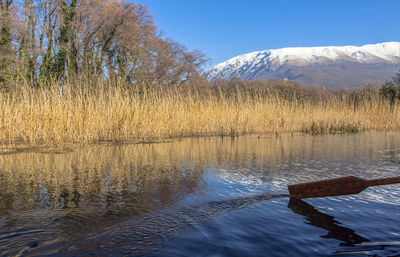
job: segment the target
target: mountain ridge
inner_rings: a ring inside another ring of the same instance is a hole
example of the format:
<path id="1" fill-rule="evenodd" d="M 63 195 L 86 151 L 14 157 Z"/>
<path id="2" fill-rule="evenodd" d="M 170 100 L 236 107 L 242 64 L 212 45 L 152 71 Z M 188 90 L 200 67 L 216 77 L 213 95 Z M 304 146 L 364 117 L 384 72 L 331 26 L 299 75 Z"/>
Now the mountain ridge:
<path id="1" fill-rule="evenodd" d="M 296 47 L 257 51 L 237 56 L 216 65 L 209 70 L 204 75 L 208 80 L 213 81 L 218 78 L 229 79 L 236 77 L 252 80 L 255 79 L 270 79 L 274 80 L 285 79 L 294 80 L 306 85 L 321 86 L 336 89 L 356 87 L 360 87 L 368 83 L 382 83 L 390 79 L 400 68 L 400 42 L 386 42 L 377 44 L 369 44 L 361 46 L 338 46 L 316 47 Z"/>

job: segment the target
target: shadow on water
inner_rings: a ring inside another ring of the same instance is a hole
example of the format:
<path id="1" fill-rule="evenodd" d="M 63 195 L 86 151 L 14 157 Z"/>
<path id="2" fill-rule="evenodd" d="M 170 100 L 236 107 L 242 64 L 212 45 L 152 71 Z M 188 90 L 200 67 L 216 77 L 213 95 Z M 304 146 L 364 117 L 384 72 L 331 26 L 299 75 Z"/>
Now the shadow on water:
<path id="1" fill-rule="evenodd" d="M 295 213 L 305 217 L 307 221 L 306 224 L 327 230 L 328 234 L 320 236 L 322 238 L 338 240 L 342 242 L 338 245 L 348 249 L 334 252 L 332 255 L 337 255 L 377 256 L 399 256 L 399 252 L 400 242 L 373 242 L 362 236 L 357 234 L 354 230 L 341 225 L 340 221 L 336 221 L 334 217 L 321 212 L 316 209 L 311 205 L 302 200 L 294 198 L 290 198 L 288 208 L 292 210 Z"/>
<path id="2" fill-rule="evenodd" d="M 322 228 L 328 231 L 328 235 L 320 236 L 323 238 L 332 238 L 337 240 L 342 241 L 341 246 L 354 246 L 363 242 L 369 242 L 369 240 L 359 235 L 352 229 L 340 225 L 339 226 L 340 222 L 336 221 L 333 216 L 328 215 L 319 211 L 309 204 L 302 200 L 294 198 L 290 198 L 288 208 L 294 212 L 303 216 L 308 220 L 307 224 L 317 227 Z"/>
<path id="3" fill-rule="evenodd" d="M 224 214 L 228 217 L 234 216 L 234 210 L 244 209 L 242 218 L 252 217 L 250 205 L 287 196 L 276 192 L 286 191 L 286 185 L 326 178 L 351 175 L 371 177 L 398 175 L 398 163 L 394 159 L 400 156 L 395 148 L 400 142 L 398 136 L 354 136 L 268 138 L 242 137 L 234 140 L 210 139 L 187 139 L 165 144 L 110 146 L 94 146 L 62 152 L 55 149 L 38 152 L 4 150 L 0 157 L 0 256 L 72 255 L 146 255 L 169 247 L 174 240 L 184 238 L 190 232 L 196 233 L 212 218 Z M 311 240 L 314 244 L 326 243 L 325 238 L 340 240 L 341 246 L 360 247 L 370 242 L 351 229 L 343 226 L 332 217 L 322 213 L 306 203 L 290 200 L 289 208 L 307 219 L 308 224 L 327 230 L 327 236 Z M 246 231 L 247 224 L 238 224 L 232 228 L 221 226 L 219 233 L 238 233 L 236 238 L 228 234 L 224 241 L 225 245 L 234 245 L 236 240 L 247 240 L 249 251 L 266 247 L 265 241 L 255 246 L 254 229 Z M 289 216 L 283 216 L 283 225 L 275 224 L 274 231 L 269 231 L 270 227 L 256 226 L 261 236 L 279 235 L 285 225 L 292 230 L 291 240 L 305 236 L 298 221 Z M 400 205 L 399 191 L 388 189 L 383 194 L 371 190 L 364 194 L 362 199 Z M 288 213 L 285 205 L 278 203 L 270 210 L 270 222 Z M 284 246 L 289 256 L 297 249 L 283 238 L 275 236 L 271 239 Z M 212 241 L 220 243 L 217 235 L 210 233 L 206 247 L 212 247 Z M 355 222 L 354 227 L 361 228 L 360 223 Z M 312 245 L 307 249 L 311 251 L 316 247 Z M 180 254 L 185 257 L 185 249 Z"/>

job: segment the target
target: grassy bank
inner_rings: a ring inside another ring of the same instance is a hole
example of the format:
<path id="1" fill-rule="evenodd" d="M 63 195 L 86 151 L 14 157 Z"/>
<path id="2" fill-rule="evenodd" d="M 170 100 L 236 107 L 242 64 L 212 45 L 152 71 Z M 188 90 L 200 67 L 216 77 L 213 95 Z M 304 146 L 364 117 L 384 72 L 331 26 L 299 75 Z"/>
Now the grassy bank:
<path id="1" fill-rule="evenodd" d="M 105 141 L 122 142 L 139 142 L 186 136 L 214 136 L 218 135 L 231 136 L 253 133 L 259 134 L 300 132 L 313 134 L 343 132 L 355 132 L 366 129 L 400 129 L 400 111 L 398 103 L 392 103 L 376 94 L 371 93 L 366 97 L 349 97 L 349 95 L 336 95 L 331 93 L 322 97 L 320 92 L 318 97 L 296 97 L 298 91 L 285 87 L 260 90 L 252 90 L 238 87 L 228 90 L 217 88 L 172 87 L 160 89 L 156 87 L 134 87 L 127 89 L 121 86 L 108 86 L 102 84 L 89 89 L 79 89 L 68 84 L 61 95 L 56 85 L 49 89 L 35 89 L 25 86 L 0 94 L 0 141 L 4 144 L 22 143 L 54 145 L 68 143 L 93 143 Z"/>

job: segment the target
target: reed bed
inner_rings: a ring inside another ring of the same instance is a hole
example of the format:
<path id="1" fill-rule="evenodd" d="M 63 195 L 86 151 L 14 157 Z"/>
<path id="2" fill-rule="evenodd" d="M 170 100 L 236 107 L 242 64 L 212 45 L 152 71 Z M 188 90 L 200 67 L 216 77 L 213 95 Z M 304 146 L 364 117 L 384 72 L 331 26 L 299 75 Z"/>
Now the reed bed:
<path id="1" fill-rule="evenodd" d="M 309 133 L 313 134 L 345 132 L 355 132 L 368 129 L 400 129 L 399 104 L 388 101 L 378 96 L 355 102 L 342 97 L 330 97 L 319 100 L 304 100 L 288 99 L 275 91 L 256 92 L 238 88 L 233 92 L 228 93 L 217 89 L 205 89 L 170 87 L 161 89 L 156 87 L 134 87 L 127 89 L 121 86 L 111 86 L 102 84 L 95 87 L 81 89 L 70 85 L 65 85 L 62 94 L 56 85 L 45 89 L 33 89 L 27 86 L 23 86 L 10 92 L 0 93 L 0 140 L 2 144 L 56 145 L 72 143 L 88 144 L 107 141 L 116 142 L 145 142 L 169 138 L 200 136 L 234 136 L 246 134 Z"/>

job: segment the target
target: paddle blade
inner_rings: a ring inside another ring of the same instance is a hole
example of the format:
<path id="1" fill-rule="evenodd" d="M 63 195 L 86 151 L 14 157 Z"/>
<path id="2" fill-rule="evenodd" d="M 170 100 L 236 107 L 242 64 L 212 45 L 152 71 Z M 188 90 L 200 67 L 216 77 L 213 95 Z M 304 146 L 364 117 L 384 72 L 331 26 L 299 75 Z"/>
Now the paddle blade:
<path id="1" fill-rule="evenodd" d="M 313 198 L 331 196 L 347 195 L 352 194 L 357 194 L 364 190 L 364 189 L 368 187 L 365 180 L 356 177 L 350 176 L 346 177 L 326 180 L 295 185 L 288 186 L 290 196 L 298 199 L 307 198 Z"/>

